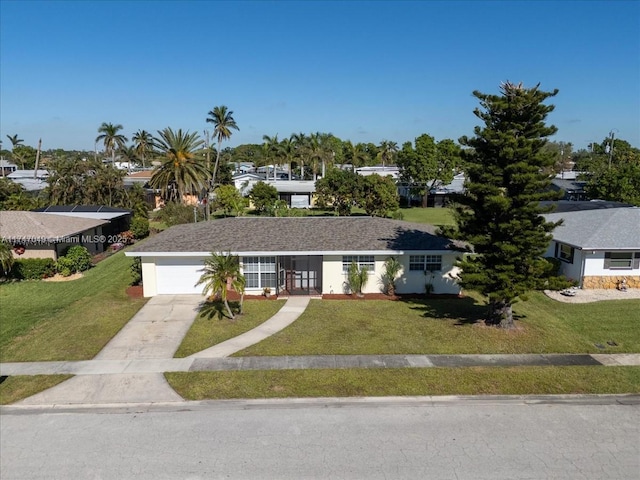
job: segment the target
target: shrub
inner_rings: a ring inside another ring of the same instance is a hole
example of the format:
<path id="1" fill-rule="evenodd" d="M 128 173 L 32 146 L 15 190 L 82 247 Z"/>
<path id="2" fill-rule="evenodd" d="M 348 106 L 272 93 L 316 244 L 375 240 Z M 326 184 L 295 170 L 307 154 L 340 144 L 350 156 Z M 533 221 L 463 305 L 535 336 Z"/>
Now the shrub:
<path id="1" fill-rule="evenodd" d="M 56 269 L 58 273 L 64 277 L 68 277 L 73 273 L 75 273 L 73 260 L 70 258 L 64 256 L 60 257 L 56 263 Z"/>
<path id="2" fill-rule="evenodd" d="M 201 221 L 205 219 L 202 207 L 195 207 L 195 219 L 194 216 L 194 207 L 175 202 L 167 202 L 163 208 L 155 214 L 155 219 L 167 225 L 168 227 L 180 224 L 194 223 L 194 220 Z"/>
<path id="3" fill-rule="evenodd" d="M 141 257 L 133 257 L 133 261 L 131 265 L 130 270 L 132 277 L 131 285 L 134 286 L 142 284 L 142 274 L 141 261 Z"/>
<path id="4" fill-rule="evenodd" d="M 70 261 L 70 265 L 73 273 L 80 272 L 87 270 L 92 267 L 92 258 L 89 252 L 86 247 L 80 246 L 71 246 L 67 251 L 65 257 Z"/>
<path id="5" fill-rule="evenodd" d="M 134 216 L 131 222 L 130 230 L 136 239 L 141 239 L 147 237 L 149 234 L 150 229 L 149 224 L 149 220 L 145 217 L 138 216 Z"/>
<path id="6" fill-rule="evenodd" d="M 10 277 L 20 280 L 36 280 L 50 277 L 54 275 L 56 271 L 54 259 L 49 258 L 34 258 L 30 259 L 19 259 L 15 261 L 10 273 Z"/>

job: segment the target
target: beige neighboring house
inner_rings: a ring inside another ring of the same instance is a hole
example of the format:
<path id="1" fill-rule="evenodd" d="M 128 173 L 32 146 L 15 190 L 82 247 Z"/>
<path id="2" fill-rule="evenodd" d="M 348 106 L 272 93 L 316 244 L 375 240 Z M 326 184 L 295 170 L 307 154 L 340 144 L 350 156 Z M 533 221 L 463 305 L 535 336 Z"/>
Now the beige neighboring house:
<path id="1" fill-rule="evenodd" d="M 52 215 L 44 213 L 27 211 L 0 211 L 0 237 L 9 242 L 13 247 L 13 254 L 15 258 L 51 258 L 55 260 L 64 254 L 67 247 L 79 245 L 86 247 L 92 255 L 103 252 L 106 238 L 103 239 L 102 225 L 110 223 L 106 220 L 81 218 L 61 215 Z"/>

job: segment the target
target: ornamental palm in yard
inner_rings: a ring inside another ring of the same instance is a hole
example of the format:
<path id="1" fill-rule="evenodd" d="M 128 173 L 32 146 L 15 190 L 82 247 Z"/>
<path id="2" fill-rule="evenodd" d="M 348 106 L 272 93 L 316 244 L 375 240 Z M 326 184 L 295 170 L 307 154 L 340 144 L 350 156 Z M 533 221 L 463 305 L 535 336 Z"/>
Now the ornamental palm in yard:
<path id="1" fill-rule="evenodd" d="M 145 161 L 153 151 L 153 136 L 148 132 L 144 130 L 139 130 L 133 135 L 132 140 L 134 143 L 134 148 L 137 155 L 141 160 L 143 168 L 146 166 Z"/>
<path id="2" fill-rule="evenodd" d="M 240 307 L 240 314 L 242 314 L 243 306 L 243 301 L 246 283 L 245 278 L 240 272 L 240 265 L 238 256 L 222 253 L 212 252 L 210 256 L 205 260 L 204 268 L 200 270 L 202 274 L 196 285 L 204 285 L 203 294 L 208 297 L 212 295 L 218 297 L 223 301 L 230 318 L 234 319 L 235 317 L 228 302 L 228 292 L 229 288 L 241 294 Z"/>
<path id="3" fill-rule="evenodd" d="M 169 126 L 162 131 L 158 131 L 159 137 L 154 139 L 154 146 L 157 150 L 162 164 L 154 173 L 149 183 L 154 188 L 160 189 L 163 196 L 169 200 L 184 202 L 186 194 L 191 194 L 201 191 L 208 183 L 210 175 L 206 167 L 195 158 L 195 152 L 203 143 L 197 133 L 184 132 L 179 128 L 175 133 Z"/>

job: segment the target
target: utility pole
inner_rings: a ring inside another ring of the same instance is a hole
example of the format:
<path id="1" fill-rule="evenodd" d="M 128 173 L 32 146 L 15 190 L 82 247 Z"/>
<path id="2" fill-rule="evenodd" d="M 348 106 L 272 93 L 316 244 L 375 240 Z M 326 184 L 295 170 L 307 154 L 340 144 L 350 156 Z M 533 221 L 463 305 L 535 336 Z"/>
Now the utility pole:
<path id="1" fill-rule="evenodd" d="M 208 172 L 210 172 L 210 154 L 209 137 L 209 133 L 206 129 L 204 132 L 205 137 L 206 159 L 206 167 Z M 207 221 L 210 220 L 209 193 L 211 182 L 211 180 L 208 180 L 207 184 L 205 200 L 205 217 Z"/>
<path id="2" fill-rule="evenodd" d="M 614 145 L 614 130 L 610 131 L 610 139 L 609 158 L 609 170 L 611 167 L 612 159 L 613 155 Z"/>
<path id="3" fill-rule="evenodd" d="M 36 179 L 38 174 L 39 163 L 41 152 L 41 147 L 42 141 L 43 140 L 39 139 L 38 146 L 35 163 L 34 175 L 34 179 Z"/>

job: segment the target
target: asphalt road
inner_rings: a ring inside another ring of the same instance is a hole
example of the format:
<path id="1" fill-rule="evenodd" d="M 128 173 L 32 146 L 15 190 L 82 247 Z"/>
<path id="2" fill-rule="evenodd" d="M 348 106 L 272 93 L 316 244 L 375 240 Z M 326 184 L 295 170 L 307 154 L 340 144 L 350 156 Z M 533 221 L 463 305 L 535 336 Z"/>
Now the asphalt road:
<path id="1" fill-rule="evenodd" d="M 25 479 L 154 479 L 376 479 L 501 480 L 535 479 L 636 480 L 640 477 L 640 404 L 637 400 L 627 405 L 601 399 L 571 402 L 528 403 L 522 399 L 499 399 L 440 401 L 401 399 L 382 400 L 369 399 L 357 401 L 334 401 L 314 400 L 298 403 L 274 401 L 185 403 L 171 406 L 139 406 L 126 408 L 24 409 L 2 408 L 0 422 L 0 476 L 2 480 Z"/>

